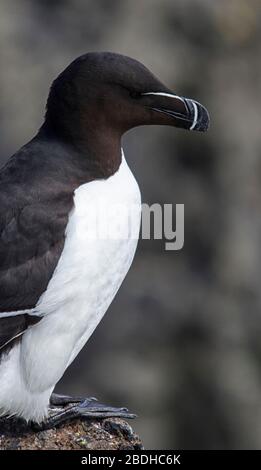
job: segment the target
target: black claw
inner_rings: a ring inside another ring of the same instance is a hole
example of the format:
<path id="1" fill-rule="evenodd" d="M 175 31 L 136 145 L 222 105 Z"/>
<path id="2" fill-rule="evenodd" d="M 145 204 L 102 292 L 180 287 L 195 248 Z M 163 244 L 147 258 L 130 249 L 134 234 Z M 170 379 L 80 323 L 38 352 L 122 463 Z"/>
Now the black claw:
<path id="1" fill-rule="evenodd" d="M 60 411 L 54 412 L 60 408 L 52 409 L 52 413 L 46 421 L 40 424 L 32 423 L 32 429 L 39 431 L 49 429 L 58 426 L 66 421 L 82 418 L 85 419 L 101 419 L 113 417 L 119 417 L 125 419 L 132 419 L 136 417 L 136 415 L 132 413 L 125 407 L 118 408 L 105 405 L 106 404 L 99 403 L 95 397 L 85 398 L 76 397 L 75 398 L 65 395 L 52 394 L 50 401 L 50 404 L 57 407 L 61 407 Z M 66 408 L 66 404 L 71 406 Z"/>
<path id="2" fill-rule="evenodd" d="M 50 398 L 50 404 L 56 406 L 65 406 L 74 403 L 79 403 L 83 401 L 85 399 L 82 397 L 72 397 L 70 396 L 53 393 L 52 394 Z"/>

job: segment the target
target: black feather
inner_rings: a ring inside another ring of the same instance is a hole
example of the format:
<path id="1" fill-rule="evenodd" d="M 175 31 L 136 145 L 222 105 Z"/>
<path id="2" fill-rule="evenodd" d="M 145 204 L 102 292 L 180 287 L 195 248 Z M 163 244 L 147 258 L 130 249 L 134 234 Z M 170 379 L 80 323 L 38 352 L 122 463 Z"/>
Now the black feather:
<path id="1" fill-rule="evenodd" d="M 19 340 L 19 337 L 26 331 L 28 327 L 33 325 L 37 323 L 41 320 L 41 317 L 33 316 L 26 314 L 19 314 L 19 315 L 0 318 L 0 356 L 4 352 L 6 353 L 12 347 L 15 340 Z"/>

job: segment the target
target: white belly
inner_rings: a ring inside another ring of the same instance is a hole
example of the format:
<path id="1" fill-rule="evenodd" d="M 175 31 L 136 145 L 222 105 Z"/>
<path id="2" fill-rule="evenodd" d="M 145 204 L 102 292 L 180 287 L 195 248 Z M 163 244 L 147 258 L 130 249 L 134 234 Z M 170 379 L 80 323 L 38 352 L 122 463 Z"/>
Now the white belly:
<path id="1" fill-rule="evenodd" d="M 82 185 L 75 191 L 74 208 L 71 213 L 66 231 L 65 245 L 61 257 L 46 291 L 39 300 L 36 308 L 44 317 L 39 323 L 25 333 L 13 356 L 19 360 L 20 370 L 21 396 L 27 394 L 30 402 L 30 396 L 46 395 L 47 399 L 55 385 L 91 335 L 108 308 L 128 271 L 133 259 L 139 234 L 141 209 L 139 188 L 123 156 L 123 160 L 119 169 L 114 175 L 106 180 L 95 181 Z M 9 377 L 7 382 L 15 387 L 18 383 L 17 373 L 13 380 Z M 40 409 L 36 418 L 41 415 Z M 7 364 L 2 363 L 8 370 Z M 12 360 L 11 355 L 7 361 Z"/>
<path id="2" fill-rule="evenodd" d="M 138 186 L 124 158 L 120 167 L 113 176 L 106 180 L 95 181 L 83 185 L 75 191 L 74 208 L 70 216 L 66 232 L 66 239 L 63 252 L 53 276 L 46 291 L 41 298 L 36 308 L 46 316 L 42 321 L 24 335 L 22 346 L 27 358 L 32 346 L 32 337 L 38 334 L 35 346 L 34 364 L 28 364 L 27 372 L 29 377 L 38 373 L 34 370 L 35 356 L 39 355 L 38 368 L 40 360 L 44 360 L 42 377 L 43 387 L 57 382 L 88 339 L 102 318 L 114 297 L 130 267 L 136 249 L 140 225 L 140 194 Z M 48 358 L 40 354 L 39 349 L 40 344 L 48 354 Z M 54 369 L 44 367 L 47 360 Z"/>

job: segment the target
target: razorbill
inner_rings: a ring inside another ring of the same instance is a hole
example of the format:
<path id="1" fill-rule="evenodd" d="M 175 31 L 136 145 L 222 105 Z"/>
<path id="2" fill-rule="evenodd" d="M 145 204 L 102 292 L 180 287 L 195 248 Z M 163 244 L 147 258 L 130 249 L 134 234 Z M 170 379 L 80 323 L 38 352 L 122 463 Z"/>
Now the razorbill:
<path id="1" fill-rule="evenodd" d="M 11 157 L 0 173 L 0 414 L 21 417 L 30 422 L 41 423 L 46 427 L 76 416 L 98 417 L 111 416 L 134 417 L 126 408 L 116 408 L 104 405 L 91 398 L 74 398 L 52 393 L 55 386 L 95 329 L 115 296 L 133 260 L 139 234 L 141 205 L 139 187 L 125 160 L 121 145 L 121 137 L 127 130 L 142 125 L 167 125 L 192 130 L 207 131 L 209 119 L 207 110 L 196 101 L 178 96 L 161 83 L 149 70 L 136 60 L 114 53 L 86 53 L 71 63 L 52 84 L 47 103 L 44 123 L 34 138 Z M 117 236 L 99 236 L 92 229 L 101 223 L 103 228 L 108 225 Z M 129 211 L 133 206 L 138 207 L 130 221 L 125 212 L 109 210 L 119 203 Z M 49 404 L 55 408 L 55 412 L 48 416 Z"/>

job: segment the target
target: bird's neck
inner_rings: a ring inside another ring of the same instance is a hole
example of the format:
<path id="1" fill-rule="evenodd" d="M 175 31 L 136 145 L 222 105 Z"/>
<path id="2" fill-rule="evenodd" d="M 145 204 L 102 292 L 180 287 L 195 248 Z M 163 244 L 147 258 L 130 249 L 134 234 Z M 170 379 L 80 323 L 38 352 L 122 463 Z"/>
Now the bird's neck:
<path id="1" fill-rule="evenodd" d="M 91 169 L 97 178 L 106 178 L 114 174 L 118 169 L 121 163 L 122 158 L 121 151 L 121 135 L 105 126 L 100 125 L 86 126 L 82 125 L 78 122 L 75 126 L 70 125 L 68 128 L 64 127 L 61 129 L 51 125 L 47 120 L 45 122 L 40 130 L 39 135 L 47 135 L 62 142 L 66 145 L 72 148 L 77 156 L 77 160 L 82 160 L 82 165 L 86 164 L 86 168 Z"/>

